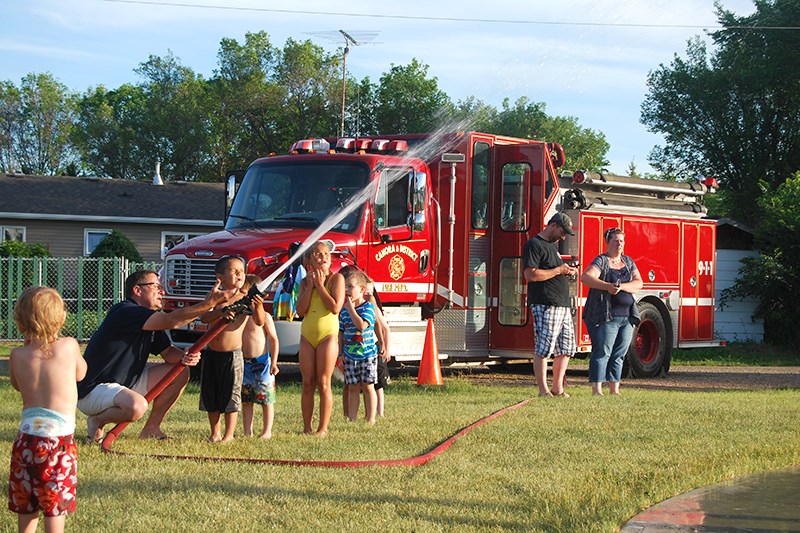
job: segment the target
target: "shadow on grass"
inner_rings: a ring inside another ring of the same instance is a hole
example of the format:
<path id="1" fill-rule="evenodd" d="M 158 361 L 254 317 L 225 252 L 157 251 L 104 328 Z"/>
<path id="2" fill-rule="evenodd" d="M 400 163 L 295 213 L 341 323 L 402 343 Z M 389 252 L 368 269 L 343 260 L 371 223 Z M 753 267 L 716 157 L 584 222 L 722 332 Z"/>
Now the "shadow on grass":
<path id="1" fill-rule="evenodd" d="M 548 524 L 509 519 L 476 518 L 475 513 L 505 516 L 525 516 L 528 506 L 521 504 L 511 504 L 507 501 L 496 502 L 475 498 L 438 497 L 433 495 L 405 494 L 399 495 L 387 492 L 372 491 L 368 493 L 344 493 L 331 486 L 324 489 L 292 488 L 281 485 L 258 484 L 254 485 L 227 481 L 224 485 L 208 486 L 208 480 L 197 481 L 204 492 L 219 494 L 226 498 L 245 499 L 252 500 L 255 494 L 269 501 L 281 501 L 287 498 L 310 502 L 313 508 L 329 504 L 345 513 L 350 506 L 363 507 L 384 504 L 391 505 L 399 517 L 411 520 L 423 520 L 440 527 L 467 526 L 472 528 L 526 530 L 536 527 L 548 530 Z M 111 494 L 120 501 L 140 497 L 142 492 L 151 492 L 155 494 L 177 494 L 173 483 L 156 480 L 150 480 L 136 484 L 116 482 L 109 478 L 103 478 L 81 485 L 82 500 L 86 501 L 91 499 L 104 500 Z M 426 513 L 414 512 L 420 507 L 430 509 Z M 192 487 L 186 489 L 187 495 L 192 497 Z"/>

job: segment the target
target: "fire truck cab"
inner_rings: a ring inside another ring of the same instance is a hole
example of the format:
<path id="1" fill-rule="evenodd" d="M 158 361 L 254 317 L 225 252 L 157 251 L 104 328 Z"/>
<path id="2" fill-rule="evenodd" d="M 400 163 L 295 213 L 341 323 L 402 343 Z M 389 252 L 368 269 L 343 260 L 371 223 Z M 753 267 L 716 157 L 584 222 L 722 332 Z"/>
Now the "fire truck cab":
<path id="1" fill-rule="evenodd" d="M 667 372 L 673 346 L 713 345 L 714 222 L 705 218 L 701 199 L 708 187 L 579 172 L 572 176 L 560 176 L 556 170 L 564 164 L 564 152 L 558 144 L 472 132 L 440 134 L 305 140 L 294 144 L 288 155 L 260 158 L 250 165 L 236 193 L 223 231 L 190 240 L 168 252 L 163 271 L 167 311 L 197 301 L 214 285 L 214 263 L 224 255 L 235 254 L 245 259 L 247 270 L 265 278 L 289 258 L 289 245 L 321 231 L 335 244 L 333 270 L 355 263 L 374 280 L 392 330 L 390 352 L 398 362 L 420 360 L 427 319 L 435 320 L 440 359 L 446 362 L 532 358 L 533 340 L 521 256 L 525 242 L 539 232 L 554 213 L 564 211 L 572 217 L 577 235 L 561 243 L 561 257 L 587 265 L 604 250 L 603 231 L 617 226 L 626 232 L 626 253 L 635 259 L 645 286 L 636 296 L 643 318 L 628 356 L 630 372 L 644 376 Z M 571 281 L 573 310 L 581 354 L 591 350 L 580 314 L 588 292 L 578 279 Z M 299 340 L 299 321 L 277 321 L 282 355 L 296 355 Z M 174 341 L 191 343 L 202 333 L 202 324 L 196 323 L 172 332 Z M 268 300 L 281 278 L 269 287 Z"/>

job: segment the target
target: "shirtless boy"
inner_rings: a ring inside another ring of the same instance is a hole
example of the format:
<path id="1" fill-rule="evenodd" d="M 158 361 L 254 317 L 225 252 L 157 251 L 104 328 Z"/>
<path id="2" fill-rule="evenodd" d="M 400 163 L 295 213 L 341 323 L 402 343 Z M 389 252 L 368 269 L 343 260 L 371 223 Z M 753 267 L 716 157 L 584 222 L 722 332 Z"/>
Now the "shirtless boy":
<path id="1" fill-rule="evenodd" d="M 276 400 L 275 385 L 275 376 L 279 371 L 278 367 L 279 341 L 272 317 L 262 307 L 254 311 L 253 317 L 246 322 L 243 333 L 242 346 L 244 361 L 244 374 L 242 392 L 243 427 L 245 436 L 252 436 L 253 428 L 254 408 L 256 404 L 261 405 L 263 417 L 263 429 L 259 437 L 266 439 L 271 438 L 274 418 L 274 405 Z M 258 276 L 251 274 L 246 277 L 244 288 L 246 290 L 262 281 Z M 257 321 L 252 318 L 257 315 L 263 315 L 263 325 L 257 325 Z"/>
<path id="2" fill-rule="evenodd" d="M 11 351 L 9 360 L 10 382 L 22 395 L 22 418 L 18 435 L 12 447 L 9 477 L 9 510 L 18 513 L 18 531 L 36 532 L 39 510 L 45 515 L 45 531 L 50 532 L 63 531 L 66 514 L 75 511 L 77 476 L 77 450 L 74 442 L 75 414 L 78 396 L 77 381 L 85 378 L 87 367 L 75 338 L 58 336 L 66 317 L 63 301 L 56 291 L 47 287 L 31 287 L 22 292 L 14 308 L 14 320 L 24 339 L 24 346 Z"/>
<path id="3" fill-rule="evenodd" d="M 250 308 L 256 313 L 251 317 L 244 314 L 234 318 L 235 313 L 223 309 L 246 295 L 242 290 L 245 279 L 245 265 L 241 258 L 234 256 L 225 256 L 218 260 L 215 266 L 216 276 L 222 290 L 239 289 L 232 297 L 201 316 L 200 320 L 205 323 L 212 323 L 219 319 L 231 320 L 230 324 L 219 334 L 210 341 L 201 358 L 201 377 L 200 410 L 207 411 L 211 430 L 209 442 L 228 442 L 233 440 L 239 411 L 241 407 L 241 394 L 243 371 L 242 338 L 244 327 L 247 321 L 252 318 L 256 324 L 263 325 L 263 300 L 259 295 L 253 296 Z M 220 420 L 222 412 L 225 420 L 225 434 L 221 433 Z M 257 314 L 261 308 L 261 315 Z"/>

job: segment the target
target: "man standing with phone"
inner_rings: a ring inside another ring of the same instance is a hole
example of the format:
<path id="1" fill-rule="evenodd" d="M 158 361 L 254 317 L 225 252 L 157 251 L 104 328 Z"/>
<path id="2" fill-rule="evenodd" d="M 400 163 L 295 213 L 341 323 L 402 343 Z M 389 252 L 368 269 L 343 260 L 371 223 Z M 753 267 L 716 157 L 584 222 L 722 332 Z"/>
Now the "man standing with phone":
<path id="1" fill-rule="evenodd" d="M 560 396 L 569 398 L 564 388 L 564 378 L 570 357 L 575 353 L 576 347 L 574 325 L 569 304 L 569 278 L 577 275 L 577 268 L 563 263 L 558 248 L 558 242 L 566 238 L 567 234 L 574 235 L 572 220 L 565 213 L 556 213 L 541 232 L 527 242 L 523 251 L 524 277 L 528 284 L 528 292 L 527 303 L 530 308 L 533 321 L 534 347 L 534 373 L 539 390 L 539 397 Z M 553 373 L 552 390 L 547 383 L 547 361 L 553 357 Z"/>

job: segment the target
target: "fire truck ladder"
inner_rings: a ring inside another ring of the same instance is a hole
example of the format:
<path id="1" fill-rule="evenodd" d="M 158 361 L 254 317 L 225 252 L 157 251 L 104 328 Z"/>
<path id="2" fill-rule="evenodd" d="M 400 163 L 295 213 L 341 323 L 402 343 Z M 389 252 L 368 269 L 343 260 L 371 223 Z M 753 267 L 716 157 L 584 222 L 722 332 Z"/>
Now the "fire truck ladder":
<path id="1" fill-rule="evenodd" d="M 702 203 L 703 196 L 710 190 L 701 183 L 683 183 L 579 171 L 570 176 L 566 175 L 559 178 L 561 188 L 565 191 L 563 195 L 563 209 L 622 210 L 667 216 L 679 213 L 683 216 L 694 215 L 698 218 L 705 216 L 707 209 Z"/>

